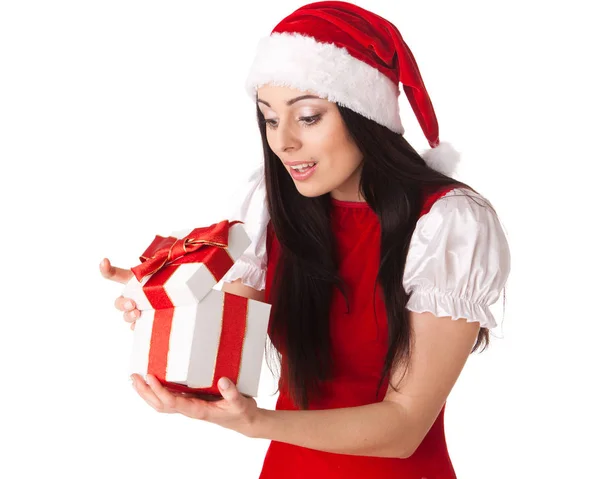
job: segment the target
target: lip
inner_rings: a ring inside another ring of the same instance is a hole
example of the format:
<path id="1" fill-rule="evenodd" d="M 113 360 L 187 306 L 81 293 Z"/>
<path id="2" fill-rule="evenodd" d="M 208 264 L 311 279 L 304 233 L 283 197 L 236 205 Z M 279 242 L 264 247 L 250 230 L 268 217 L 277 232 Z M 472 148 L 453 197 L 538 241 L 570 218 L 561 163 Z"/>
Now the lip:
<path id="1" fill-rule="evenodd" d="M 294 180 L 298 181 L 302 181 L 305 180 L 314 174 L 315 170 L 317 169 L 318 163 L 315 163 L 309 170 L 304 173 L 300 173 L 296 171 L 290 167 L 290 173 Z"/>
<path id="2" fill-rule="evenodd" d="M 287 166 L 295 166 L 300 165 L 306 163 L 317 163 L 313 161 L 295 161 L 293 162 L 285 162 L 283 163 Z"/>

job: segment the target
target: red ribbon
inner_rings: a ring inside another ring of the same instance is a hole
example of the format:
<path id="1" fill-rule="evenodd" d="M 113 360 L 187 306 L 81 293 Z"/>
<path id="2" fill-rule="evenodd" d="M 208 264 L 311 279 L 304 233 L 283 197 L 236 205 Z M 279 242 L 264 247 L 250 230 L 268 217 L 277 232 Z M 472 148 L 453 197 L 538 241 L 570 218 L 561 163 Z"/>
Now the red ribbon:
<path id="1" fill-rule="evenodd" d="M 188 258 L 184 260 L 185 256 L 195 252 L 204 246 L 214 246 L 225 249 L 228 247 L 229 228 L 238 223 L 244 223 L 241 221 L 231 221 L 225 220 L 207 227 L 196 228 L 189 234 L 183 238 L 179 239 L 171 236 L 165 238 L 157 234 L 150 245 L 140 257 L 141 264 L 131 268 L 131 270 L 140 283 L 145 276 L 153 274 L 165 266 L 171 264 L 179 264 L 191 262 L 202 262 Z"/>

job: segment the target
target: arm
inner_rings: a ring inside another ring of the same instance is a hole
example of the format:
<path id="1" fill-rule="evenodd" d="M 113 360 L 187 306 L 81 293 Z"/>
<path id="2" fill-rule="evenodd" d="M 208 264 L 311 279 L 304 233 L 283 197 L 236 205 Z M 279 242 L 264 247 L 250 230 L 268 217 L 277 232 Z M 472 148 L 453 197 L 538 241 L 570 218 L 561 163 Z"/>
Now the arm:
<path id="1" fill-rule="evenodd" d="M 232 282 L 228 282 L 224 281 L 222 285 L 222 291 L 225 292 L 262 302 L 265 302 L 265 290 L 258 290 L 248 286 L 244 285 L 241 278 L 240 278 Z"/>
<path id="2" fill-rule="evenodd" d="M 384 401 L 363 406 L 322 410 L 294 411 L 259 409 L 259 416 L 256 423 L 255 433 L 251 437 L 269 439 L 327 452 L 354 455 L 386 457 L 405 457 L 406 453 L 402 447 L 400 431 L 406 431 L 407 421 L 405 412 L 393 402 Z"/>
<path id="3" fill-rule="evenodd" d="M 403 411 L 392 402 L 382 402 L 358 407 L 311 411 L 276 411 L 265 409 L 259 409 L 258 428 L 251 437 L 272 439 L 331 452 L 388 457 L 397 457 L 398 453 L 396 446 L 397 431 L 404 429 L 405 422 L 402 417 Z M 264 291 L 259 291 L 243 284 L 240 278 L 233 282 L 223 282 L 222 291 L 264 302 Z M 361 444 L 360 438 L 364 438 Z"/>
<path id="4" fill-rule="evenodd" d="M 260 409 L 252 437 L 269 439 L 328 452 L 354 455 L 405 458 L 413 454 L 437 418 L 471 351 L 479 330 L 479 322 L 468 322 L 463 318 L 454 321 L 449 317 L 436 317 L 431 312 L 417 313 L 410 311 L 410 319 L 415 339 L 409 370 L 397 393 L 390 386 L 382 402 L 355 407 L 323 410 L 289 411 Z M 398 383 L 400 372 L 396 368 L 390 376 L 394 385 Z"/>

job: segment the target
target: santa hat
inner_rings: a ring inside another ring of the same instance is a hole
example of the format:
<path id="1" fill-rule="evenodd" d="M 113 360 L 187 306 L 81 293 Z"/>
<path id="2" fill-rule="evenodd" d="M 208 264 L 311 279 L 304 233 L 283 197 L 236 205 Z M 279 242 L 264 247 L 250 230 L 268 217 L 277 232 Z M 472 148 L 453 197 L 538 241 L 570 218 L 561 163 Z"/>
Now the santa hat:
<path id="1" fill-rule="evenodd" d="M 267 37 L 260 39 L 256 55 L 246 81 L 246 91 L 255 100 L 257 87 L 266 84 L 279 85 L 312 92 L 321 97 L 350 109 L 400 134 L 405 133 L 399 115 L 399 83 L 401 83 L 412 108 L 432 149 L 423 152 L 422 157 L 430 167 L 449 176 L 455 171 L 460 155 L 449 143 L 439 141 L 438 124 L 434 109 L 420 74 L 416 61 L 397 28 L 384 18 L 348 2 L 336 1 L 322 1 L 304 5 L 282 20 Z"/>

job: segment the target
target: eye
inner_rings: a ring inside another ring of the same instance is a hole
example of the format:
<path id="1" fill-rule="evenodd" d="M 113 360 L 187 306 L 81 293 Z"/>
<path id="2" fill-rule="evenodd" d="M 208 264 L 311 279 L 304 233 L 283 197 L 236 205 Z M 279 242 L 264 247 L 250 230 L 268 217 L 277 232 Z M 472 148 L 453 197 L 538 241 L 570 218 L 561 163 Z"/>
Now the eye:
<path id="1" fill-rule="evenodd" d="M 314 125 L 320 121 L 320 119 L 321 115 L 317 114 L 312 116 L 306 117 L 301 117 L 300 120 L 304 122 L 306 126 L 310 126 Z"/>
<path id="2" fill-rule="evenodd" d="M 318 123 L 321 118 L 321 114 L 305 117 L 300 117 L 299 120 L 303 122 L 303 127 L 309 127 L 314 125 Z M 267 124 L 269 128 L 273 129 L 275 126 L 276 120 L 268 119 L 262 119 L 259 121 L 263 124 Z"/>

